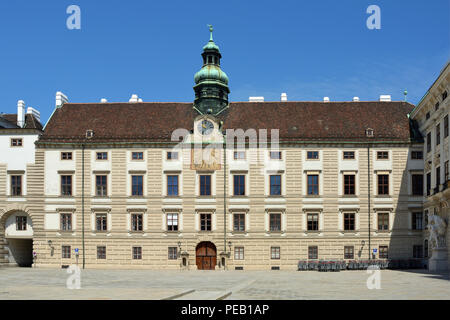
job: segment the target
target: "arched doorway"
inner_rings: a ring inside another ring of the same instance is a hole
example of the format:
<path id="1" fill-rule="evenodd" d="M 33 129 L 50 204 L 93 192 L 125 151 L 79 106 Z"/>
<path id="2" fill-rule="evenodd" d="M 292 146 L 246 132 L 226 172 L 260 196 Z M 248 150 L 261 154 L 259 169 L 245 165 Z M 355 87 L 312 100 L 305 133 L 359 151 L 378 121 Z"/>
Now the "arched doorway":
<path id="1" fill-rule="evenodd" d="M 200 270 L 215 270 L 217 255 L 216 250 L 216 246 L 211 242 L 201 242 L 197 245 L 196 250 L 196 261 L 197 269 Z"/>
<path id="2" fill-rule="evenodd" d="M 33 225 L 31 217 L 26 212 L 19 210 L 13 211 L 4 215 L 0 221 L 1 227 L 0 237 L 3 238 L 3 249 L 6 253 L 6 263 L 10 265 L 14 265 L 22 267 L 31 267 L 33 262 Z"/>

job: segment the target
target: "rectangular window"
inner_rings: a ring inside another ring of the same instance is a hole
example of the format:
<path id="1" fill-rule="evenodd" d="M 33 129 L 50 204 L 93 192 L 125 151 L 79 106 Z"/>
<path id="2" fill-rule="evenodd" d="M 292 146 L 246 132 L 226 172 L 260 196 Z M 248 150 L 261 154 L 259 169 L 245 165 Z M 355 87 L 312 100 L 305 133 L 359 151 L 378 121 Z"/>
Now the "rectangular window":
<path id="1" fill-rule="evenodd" d="M 106 152 L 97 152 L 96 155 L 96 159 L 99 160 L 107 160 L 108 158 L 108 153 Z"/>
<path id="2" fill-rule="evenodd" d="M 132 247 L 132 255 L 134 260 L 138 260 L 142 259 L 142 247 Z"/>
<path id="3" fill-rule="evenodd" d="M 178 252 L 177 247 L 168 247 L 168 259 L 171 260 L 176 260 L 178 257 Z"/>
<path id="4" fill-rule="evenodd" d="M 132 231 L 143 231 L 143 215 L 141 214 L 132 214 L 131 217 L 131 223 Z"/>
<path id="5" fill-rule="evenodd" d="M 440 185 L 440 167 L 437 167 L 436 170 L 436 183 L 435 187 L 438 188 Z"/>
<path id="6" fill-rule="evenodd" d="M 269 215 L 270 219 L 270 231 L 278 232 L 281 231 L 281 214 L 276 214 L 274 213 Z"/>
<path id="7" fill-rule="evenodd" d="M 13 138 L 15 139 L 11 139 L 11 147 L 19 147 L 23 146 L 23 140 L 20 138 Z"/>
<path id="8" fill-rule="evenodd" d="M 317 175 L 307 175 L 307 189 L 308 195 L 318 195 L 319 193 L 319 176 Z"/>
<path id="9" fill-rule="evenodd" d="M 344 259 L 354 259 L 354 247 L 352 246 L 345 246 L 344 249 Z"/>
<path id="10" fill-rule="evenodd" d="M 21 231 L 26 231 L 27 229 L 27 217 L 25 216 L 16 216 L 16 230 Z"/>
<path id="11" fill-rule="evenodd" d="M 107 176 L 105 175 L 97 175 L 96 178 L 96 196 L 105 197 L 107 196 Z"/>
<path id="12" fill-rule="evenodd" d="M 167 154 L 167 160 L 177 160 L 178 158 L 178 152 L 168 151 Z"/>
<path id="13" fill-rule="evenodd" d="M 421 258 L 425 257 L 423 255 L 423 246 L 421 245 L 413 245 L 413 258 Z"/>
<path id="14" fill-rule="evenodd" d="M 423 158 L 423 151 L 412 151 L 411 154 L 411 159 L 416 160 L 422 160 Z"/>
<path id="15" fill-rule="evenodd" d="M 237 260 L 244 260 L 244 247 L 235 247 L 234 250 L 234 259 Z"/>
<path id="16" fill-rule="evenodd" d="M 280 259 L 280 247 L 271 247 L 271 259 Z"/>
<path id="17" fill-rule="evenodd" d="M 96 231 L 107 231 L 107 214 L 96 214 Z"/>
<path id="18" fill-rule="evenodd" d="M 132 176 L 132 196 L 142 196 L 143 194 L 143 176 L 141 175 L 137 176 Z"/>
<path id="19" fill-rule="evenodd" d="M 315 160 L 319 159 L 319 152 L 317 151 L 307 151 L 307 159 L 311 160 Z"/>
<path id="20" fill-rule="evenodd" d="M 377 160 L 385 160 L 389 159 L 389 152 L 387 151 L 377 151 Z"/>
<path id="21" fill-rule="evenodd" d="M 132 160 L 143 160 L 143 152 L 132 152 Z"/>
<path id="22" fill-rule="evenodd" d="M 168 175 L 167 178 L 167 195 L 170 196 L 178 196 L 179 194 L 179 188 L 178 179 L 179 181 L 178 175 Z"/>
<path id="23" fill-rule="evenodd" d="M 447 114 L 444 118 L 444 138 L 448 137 L 449 133 L 449 119 Z"/>
<path id="24" fill-rule="evenodd" d="M 244 196 L 245 194 L 245 175 L 234 175 L 233 180 L 234 178 L 234 190 L 233 194 L 236 196 Z"/>
<path id="25" fill-rule="evenodd" d="M 22 176 L 18 175 L 19 176 L 11 176 L 11 195 L 14 196 L 21 196 L 22 194 Z"/>
<path id="26" fill-rule="evenodd" d="M 436 145 L 437 147 L 440 143 L 440 124 L 437 124 L 436 129 Z"/>
<path id="27" fill-rule="evenodd" d="M 431 172 L 427 173 L 426 180 L 427 178 L 427 186 L 426 184 L 427 190 L 427 196 L 430 196 L 431 184 L 431 173 L 429 173 Z"/>
<path id="28" fill-rule="evenodd" d="M 72 229 L 72 214 L 60 214 L 60 225 L 61 231 L 71 231 Z"/>
<path id="29" fill-rule="evenodd" d="M 355 230 L 355 214 L 353 213 L 344 213 L 344 230 L 348 231 Z"/>
<path id="30" fill-rule="evenodd" d="M 63 175 L 65 176 L 61 176 L 61 194 L 64 196 L 71 196 L 72 194 L 72 176 L 70 175 Z"/>
<path id="31" fill-rule="evenodd" d="M 69 246 L 62 246 L 62 258 L 66 259 L 70 259 L 71 257 L 71 247 Z"/>
<path id="32" fill-rule="evenodd" d="M 178 213 L 167 213 L 167 231 L 178 231 Z"/>
<path id="33" fill-rule="evenodd" d="M 388 246 L 379 246 L 379 258 L 382 259 L 388 259 Z"/>
<path id="34" fill-rule="evenodd" d="M 355 195 L 355 175 L 345 175 L 343 176 L 344 180 L 344 194 L 347 195 Z"/>
<path id="35" fill-rule="evenodd" d="M 270 195 L 281 195 L 281 175 L 270 175 Z"/>
<path id="36" fill-rule="evenodd" d="M 307 215 L 307 230 L 312 231 L 318 231 L 319 218 L 319 214 L 313 213 Z"/>
<path id="37" fill-rule="evenodd" d="M 245 160 L 245 151 L 234 151 L 234 160 Z"/>
<path id="38" fill-rule="evenodd" d="M 245 231 L 245 214 L 234 214 L 233 217 L 233 229 L 234 231 L 243 232 Z"/>
<path id="39" fill-rule="evenodd" d="M 97 249 L 97 259 L 106 259 L 106 246 L 98 246 Z"/>
<path id="40" fill-rule="evenodd" d="M 431 152 L 431 132 L 430 132 L 428 133 L 427 134 L 427 153 Z"/>
<path id="41" fill-rule="evenodd" d="M 343 159 L 347 160 L 351 159 L 355 159 L 355 152 L 353 151 L 344 151 L 343 154 Z"/>
<path id="42" fill-rule="evenodd" d="M 72 152 L 61 152 L 61 160 L 72 160 Z"/>
<path id="43" fill-rule="evenodd" d="M 389 175 L 387 174 L 379 174 L 378 177 L 378 195 L 389 195 Z"/>
<path id="44" fill-rule="evenodd" d="M 415 212 L 413 213 L 412 214 L 412 229 L 415 230 L 423 230 L 423 213 L 421 212 Z"/>
<path id="45" fill-rule="evenodd" d="M 423 175 L 421 174 L 413 174 L 412 177 L 412 193 L 413 195 L 422 196 L 423 194 Z"/>
<path id="46" fill-rule="evenodd" d="M 200 230 L 203 231 L 211 231 L 211 214 L 201 214 L 200 217 Z"/>
<path id="47" fill-rule="evenodd" d="M 449 179 L 449 161 L 446 161 L 444 164 L 444 180 L 445 178 L 444 182 L 447 182 Z"/>
<path id="48" fill-rule="evenodd" d="M 318 259 L 318 247 L 316 246 L 308 246 L 308 259 Z"/>
<path id="49" fill-rule="evenodd" d="M 378 213 L 378 230 L 381 231 L 387 231 L 389 228 L 389 213 L 380 213 L 382 212 Z"/>
<path id="50" fill-rule="evenodd" d="M 282 155 L 281 151 L 270 151 L 270 159 L 275 160 L 280 160 L 282 159 Z"/>
<path id="51" fill-rule="evenodd" d="M 210 196 L 211 194 L 211 175 L 201 175 L 199 176 L 200 182 L 200 195 L 203 196 Z"/>

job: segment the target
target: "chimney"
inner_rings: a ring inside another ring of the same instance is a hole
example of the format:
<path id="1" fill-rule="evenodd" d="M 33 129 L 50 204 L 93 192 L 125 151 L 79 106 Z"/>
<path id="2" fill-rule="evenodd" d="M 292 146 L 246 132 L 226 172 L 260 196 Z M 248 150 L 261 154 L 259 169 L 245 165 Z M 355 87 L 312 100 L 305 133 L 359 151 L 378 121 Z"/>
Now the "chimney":
<path id="1" fill-rule="evenodd" d="M 107 99 L 103 98 L 102 98 L 100 102 L 103 103 L 107 103 L 108 102 Z"/>
<path id="2" fill-rule="evenodd" d="M 62 93 L 63 92 L 58 91 L 57 93 L 56 91 L 56 97 L 55 102 L 56 108 L 59 108 L 63 106 L 63 104 L 68 102 L 68 100 L 67 96 Z"/>
<path id="3" fill-rule="evenodd" d="M 353 101 L 355 102 L 359 102 L 360 101 L 359 97 L 353 97 Z"/>
<path id="4" fill-rule="evenodd" d="M 330 102 L 330 98 L 328 97 L 324 97 L 323 100 L 323 102 Z"/>
<path id="5" fill-rule="evenodd" d="M 260 97 L 262 96 L 258 97 L 249 97 L 249 102 L 264 102 L 264 97 Z"/>
<path id="6" fill-rule="evenodd" d="M 130 97 L 129 102 L 134 103 L 138 102 L 139 100 L 138 95 L 136 94 L 132 94 L 131 99 Z"/>
<path id="7" fill-rule="evenodd" d="M 27 110 L 27 114 L 29 114 L 33 115 L 35 119 L 39 122 L 40 122 L 40 112 L 37 110 L 31 107 L 28 107 Z"/>
<path id="8" fill-rule="evenodd" d="M 391 100 L 391 95 L 380 95 L 379 100 L 381 102 L 390 102 Z"/>
<path id="9" fill-rule="evenodd" d="M 25 121 L 25 103 L 23 100 L 19 100 L 17 103 L 17 125 L 22 128 L 24 127 Z"/>
<path id="10" fill-rule="evenodd" d="M 285 93 L 281 93 L 281 101 L 283 102 L 287 101 L 287 94 Z"/>

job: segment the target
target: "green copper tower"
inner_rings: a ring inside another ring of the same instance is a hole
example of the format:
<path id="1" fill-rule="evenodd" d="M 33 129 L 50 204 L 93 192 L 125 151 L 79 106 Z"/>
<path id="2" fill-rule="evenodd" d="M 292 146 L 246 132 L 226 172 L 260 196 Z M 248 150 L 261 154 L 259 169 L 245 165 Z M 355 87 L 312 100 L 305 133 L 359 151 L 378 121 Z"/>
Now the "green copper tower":
<path id="1" fill-rule="evenodd" d="M 220 62 L 221 56 L 219 48 L 213 40 L 213 29 L 211 25 L 209 25 L 210 39 L 207 44 L 203 47 L 203 51 L 202 55 L 203 59 L 203 65 L 200 71 L 197 72 L 194 77 L 195 85 L 193 88 L 195 93 L 194 107 L 202 114 L 211 114 L 215 115 L 228 106 L 228 95 L 230 92 L 228 85 L 228 78 L 225 72 L 222 71 L 220 67 Z"/>

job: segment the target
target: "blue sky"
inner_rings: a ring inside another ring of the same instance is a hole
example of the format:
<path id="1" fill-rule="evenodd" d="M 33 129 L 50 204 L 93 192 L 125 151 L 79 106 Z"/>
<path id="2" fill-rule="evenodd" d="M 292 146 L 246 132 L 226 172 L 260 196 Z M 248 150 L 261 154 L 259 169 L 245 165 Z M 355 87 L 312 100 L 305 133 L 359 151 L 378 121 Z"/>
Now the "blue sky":
<path id="1" fill-rule="evenodd" d="M 63 91 L 71 102 L 98 102 L 102 97 L 112 101 L 127 101 L 134 92 L 145 101 L 193 101 L 193 75 L 201 66 L 201 49 L 209 38 L 207 24 L 214 24 L 214 37 L 222 52 L 222 67 L 230 79 L 230 101 L 247 101 L 249 96 L 264 96 L 266 100 L 279 100 L 281 92 L 287 92 L 289 100 L 317 101 L 328 95 L 332 101 L 351 100 L 353 96 L 359 96 L 361 100 L 377 100 L 380 94 L 391 94 L 394 100 L 402 100 L 404 88 L 408 90 L 408 101 L 416 104 L 435 79 L 450 56 L 450 0 L 416 1 L 345 0 L 337 1 L 292 1 L 238 0 L 216 1 L 73 0 L 69 1 L 60 0 L 20 1 L 0 2 L 0 112 L 15 113 L 17 100 L 24 99 L 27 105 L 38 108 L 45 123 L 53 110 L 55 91 Z M 66 8 L 73 3 L 81 8 L 81 30 L 68 30 L 66 26 Z M 376 3 L 381 9 L 381 30 L 370 30 L 366 27 L 367 7 Z"/>

